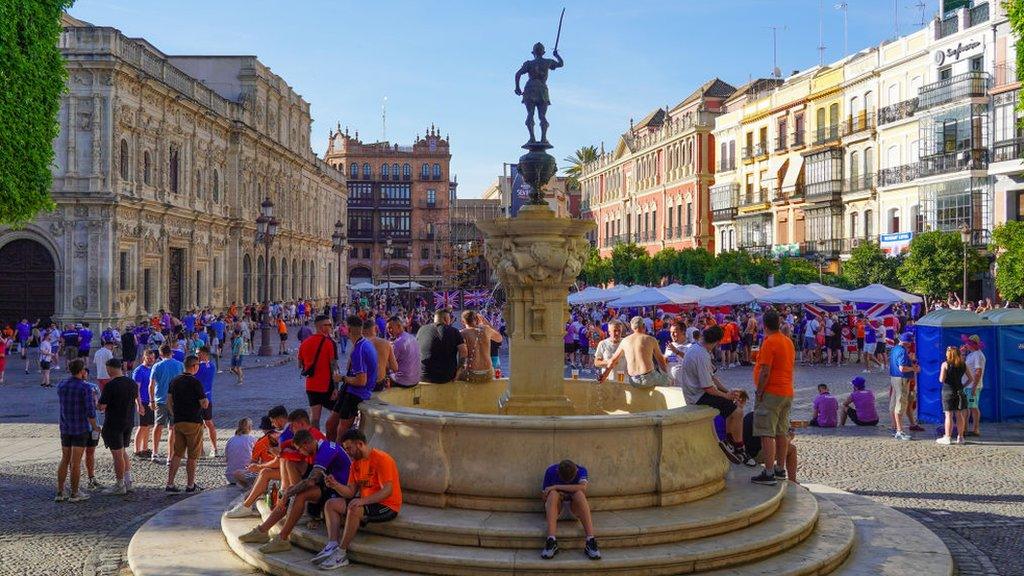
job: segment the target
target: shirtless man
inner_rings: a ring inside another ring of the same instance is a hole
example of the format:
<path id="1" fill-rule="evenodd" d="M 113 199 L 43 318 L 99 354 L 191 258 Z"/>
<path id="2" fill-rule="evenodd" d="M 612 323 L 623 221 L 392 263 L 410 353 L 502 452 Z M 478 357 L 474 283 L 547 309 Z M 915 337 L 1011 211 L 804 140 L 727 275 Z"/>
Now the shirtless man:
<path id="1" fill-rule="evenodd" d="M 485 382 L 493 379 L 493 367 L 490 358 L 490 345 L 491 337 L 485 330 L 480 327 L 480 315 L 471 310 L 466 310 L 461 313 L 461 318 L 465 327 L 461 332 L 467 349 L 467 355 L 463 360 L 462 380 L 473 382 Z"/>
<path id="2" fill-rule="evenodd" d="M 599 381 L 604 381 L 611 372 L 615 364 L 620 357 L 625 358 L 630 383 L 636 386 L 646 387 L 668 384 L 668 366 L 666 360 L 660 351 L 657 340 L 648 334 L 643 318 L 635 315 L 629 323 L 634 333 L 622 339 L 618 349 L 609 361 L 610 366 L 602 373 Z M 655 371 L 655 361 L 660 366 L 661 372 Z"/>
<path id="3" fill-rule="evenodd" d="M 364 335 L 372 344 L 377 354 L 378 361 L 377 368 L 376 383 L 373 389 L 376 391 L 382 390 L 388 386 L 387 379 L 387 374 L 398 371 L 398 364 L 391 343 L 387 340 L 378 336 L 376 323 L 371 319 L 367 319 L 363 325 L 363 331 Z"/>

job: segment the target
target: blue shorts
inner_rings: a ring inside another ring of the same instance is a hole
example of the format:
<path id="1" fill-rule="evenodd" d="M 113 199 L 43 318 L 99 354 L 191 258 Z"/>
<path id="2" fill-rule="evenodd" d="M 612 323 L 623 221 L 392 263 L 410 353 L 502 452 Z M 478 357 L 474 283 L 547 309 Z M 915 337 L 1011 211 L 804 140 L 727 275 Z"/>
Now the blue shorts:
<path id="1" fill-rule="evenodd" d="M 242 356 L 232 356 L 231 363 L 231 367 L 234 368 L 240 368 L 242 365 Z"/>
<path id="2" fill-rule="evenodd" d="M 803 343 L 804 341 L 804 349 L 811 350 L 816 348 L 817 346 L 815 337 L 811 336 L 804 336 Z"/>

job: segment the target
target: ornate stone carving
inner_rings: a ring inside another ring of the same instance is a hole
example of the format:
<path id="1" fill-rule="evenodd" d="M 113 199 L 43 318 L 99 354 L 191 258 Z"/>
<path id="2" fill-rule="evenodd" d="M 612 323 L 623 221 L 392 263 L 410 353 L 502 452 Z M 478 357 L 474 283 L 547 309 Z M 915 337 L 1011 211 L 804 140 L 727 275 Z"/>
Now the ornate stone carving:
<path id="1" fill-rule="evenodd" d="M 88 206 L 80 205 L 74 206 L 74 216 L 77 218 L 84 218 L 88 217 L 89 211 Z"/>
<path id="2" fill-rule="evenodd" d="M 49 230 L 52 236 L 57 237 L 62 237 L 65 233 L 65 225 L 63 220 L 54 220 L 49 223 Z"/>
<path id="3" fill-rule="evenodd" d="M 73 245 L 74 249 L 74 258 L 84 259 L 87 255 L 88 251 L 88 244 L 86 243 L 75 242 Z"/>
<path id="4" fill-rule="evenodd" d="M 74 297 L 72 303 L 73 307 L 77 310 L 82 311 L 86 309 L 86 300 L 84 296 L 79 295 Z"/>

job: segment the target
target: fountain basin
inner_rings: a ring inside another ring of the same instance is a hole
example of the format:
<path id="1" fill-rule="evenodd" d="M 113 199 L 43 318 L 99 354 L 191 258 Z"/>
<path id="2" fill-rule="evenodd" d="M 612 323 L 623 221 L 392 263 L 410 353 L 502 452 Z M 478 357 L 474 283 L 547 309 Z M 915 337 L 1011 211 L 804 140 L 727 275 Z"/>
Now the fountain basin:
<path id="1" fill-rule="evenodd" d="M 412 389 L 389 389 L 363 405 L 363 427 L 374 446 L 392 454 L 399 468 L 405 500 L 427 506 L 502 511 L 542 511 L 541 486 L 545 468 L 567 457 L 588 468 L 591 479 L 587 494 L 594 510 L 612 510 L 674 505 L 703 498 L 722 490 L 729 465 L 719 448 L 713 425 L 714 409 L 686 405 L 678 388 L 635 389 L 616 382 L 565 380 L 563 388 L 576 415 L 558 416 L 500 415 L 498 401 L 509 385 L 504 379 L 485 383 L 422 384 Z"/>

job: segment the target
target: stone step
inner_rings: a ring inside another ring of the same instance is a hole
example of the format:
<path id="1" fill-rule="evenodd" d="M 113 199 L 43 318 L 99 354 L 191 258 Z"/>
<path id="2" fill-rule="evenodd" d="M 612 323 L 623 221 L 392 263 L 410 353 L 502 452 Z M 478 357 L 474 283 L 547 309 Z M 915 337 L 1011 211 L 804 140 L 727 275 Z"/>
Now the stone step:
<path id="1" fill-rule="evenodd" d="M 727 480 L 726 488 L 714 495 L 694 502 L 666 507 L 593 512 L 594 522 L 599 528 L 601 546 L 605 548 L 635 547 L 690 540 L 742 529 L 772 515 L 780 505 L 787 486 L 782 483 L 775 487 L 760 486 L 749 483 L 750 468 L 740 467 Z M 367 526 L 367 532 L 390 537 L 443 544 L 492 548 L 538 548 L 543 545 L 546 535 L 543 518 L 539 513 L 515 512 L 494 512 L 460 509 L 444 509 L 404 504 L 399 517 L 390 523 Z M 574 519 L 559 521 L 557 535 L 561 549 L 583 549 L 585 535 L 579 522 Z"/>
<path id="2" fill-rule="evenodd" d="M 350 555 L 356 562 L 384 568 L 429 574 L 474 576 L 490 574 L 563 574 L 569 571 L 597 574 L 637 574 L 660 575 L 692 573 L 759 560 L 782 552 L 796 545 L 809 536 L 814 528 L 818 513 L 818 502 L 812 494 L 796 485 L 787 482 L 783 501 L 776 512 L 758 523 L 726 533 L 679 542 L 610 549 L 600 562 L 588 560 L 580 550 L 566 550 L 552 560 L 542 560 L 539 555 L 540 546 L 518 549 L 450 545 L 410 540 L 378 534 L 360 534 L 351 546 Z M 304 528 L 295 529 L 291 538 L 292 543 L 312 551 L 320 550 L 325 543 L 324 531 Z M 598 525 L 598 542 L 602 541 L 602 527 Z"/>

